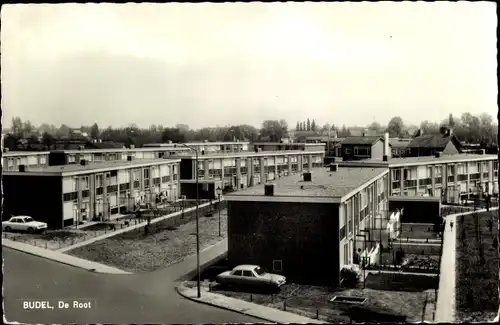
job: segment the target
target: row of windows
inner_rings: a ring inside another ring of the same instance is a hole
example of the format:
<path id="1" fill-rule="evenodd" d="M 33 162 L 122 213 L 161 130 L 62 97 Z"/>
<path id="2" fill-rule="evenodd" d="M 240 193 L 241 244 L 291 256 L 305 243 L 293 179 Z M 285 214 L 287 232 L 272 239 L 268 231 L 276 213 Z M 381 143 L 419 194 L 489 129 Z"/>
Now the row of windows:
<path id="1" fill-rule="evenodd" d="M 432 176 L 437 177 L 442 176 L 442 168 L 441 164 L 436 166 L 429 166 L 425 167 L 425 171 L 421 174 L 422 167 L 418 168 L 418 167 L 409 168 L 392 170 L 391 172 L 392 180 L 395 181 L 401 180 L 401 176 L 405 180 L 410 180 L 418 178 L 418 174 L 422 178 L 428 178 Z M 475 163 L 469 163 L 469 174 L 474 174 L 478 173 L 483 172 L 483 175 L 488 175 L 488 167 L 487 162 L 479 162 Z M 447 165 L 448 172 L 448 176 L 455 175 L 455 173 L 458 175 L 466 175 L 468 172 L 467 165 L 463 163 L 461 163 L 454 165 Z M 498 162 L 494 160 L 494 171 L 498 171 Z"/>
<path id="2" fill-rule="evenodd" d="M 130 190 L 130 183 L 123 183 L 119 185 L 111 185 L 107 186 L 107 193 L 113 193 L 118 192 L 118 188 L 121 191 Z M 63 196 L 63 201 L 72 201 L 77 199 L 78 195 L 78 191 L 74 191 L 69 193 L 65 193 Z M 158 185 L 163 182 L 164 183 L 170 182 L 170 176 L 165 176 L 161 178 L 154 178 L 152 185 Z M 87 189 L 82 190 L 82 197 L 84 198 L 90 196 L 90 191 Z M 103 187 L 101 186 L 96 188 L 96 195 L 103 195 Z M 138 181 L 133 181 L 133 188 L 140 188 L 140 182 Z M 149 187 L 149 180 L 147 183 L 145 179 L 145 187 Z M 176 180 L 176 175 L 174 175 L 174 180 Z"/>

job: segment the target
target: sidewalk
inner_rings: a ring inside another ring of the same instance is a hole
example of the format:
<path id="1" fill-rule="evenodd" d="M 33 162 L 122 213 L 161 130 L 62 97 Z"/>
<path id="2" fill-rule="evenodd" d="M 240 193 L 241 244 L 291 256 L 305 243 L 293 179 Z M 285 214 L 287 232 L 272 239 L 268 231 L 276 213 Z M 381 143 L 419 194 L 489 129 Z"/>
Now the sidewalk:
<path id="1" fill-rule="evenodd" d="M 147 222 L 148 221 L 144 221 L 137 224 L 128 226 L 128 227 L 120 229 L 100 235 L 95 237 L 57 250 L 57 252 L 63 253 L 80 247 L 88 245 L 97 241 L 118 235 L 127 232 L 146 226 Z M 150 223 L 153 224 L 160 222 L 167 219 L 175 217 L 183 213 L 187 213 L 196 210 L 196 207 L 192 207 L 182 211 L 178 211 L 158 218 L 152 219 Z M 202 204 L 200 204 L 198 208 L 202 208 L 210 205 L 212 203 L 210 202 Z"/>
<path id="2" fill-rule="evenodd" d="M 439 284 L 438 297 L 436 305 L 435 322 L 455 322 L 455 307 L 456 273 L 456 217 L 462 215 L 469 215 L 481 212 L 486 212 L 486 209 L 479 209 L 475 211 L 470 211 L 445 216 L 446 222 L 444 233 L 443 248 L 440 269 L 440 280 Z M 489 209 L 491 211 L 499 210 L 497 206 Z M 450 221 L 455 224 L 453 228 L 450 227 Z"/>
<path id="3" fill-rule="evenodd" d="M 197 289 L 188 287 L 183 283 L 177 287 L 177 291 L 184 297 L 197 302 L 233 311 L 275 323 L 284 324 L 291 323 L 308 324 L 326 324 L 326 322 L 316 320 L 273 308 L 264 306 L 217 294 L 208 291 L 208 287 L 205 285 L 201 287 L 202 290 L 200 298 L 197 298 Z"/>
<path id="4" fill-rule="evenodd" d="M 197 266 L 197 258 L 196 254 L 193 254 L 176 263 L 169 266 L 164 270 L 175 281 L 180 280 L 182 281 L 187 280 L 195 276 L 197 272 L 196 268 Z M 206 248 L 200 251 L 200 269 L 202 270 L 214 264 L 226 256 L 228 246 L 227 238 L 226 238 L 213 245 Z M 163 270 L 160 270 L 156 272 L 162 272 Z"/>
<path id="5" fill-rule="evenodd" d="M 26 253 L 33 255 L 39 256 L 44 258 L 56 261 L 64 264 L 76 267 L 99 273 L 116 274 L 132 274 L 127 272 L 108 266 L 76 257 L 58 252 L 15 241 L 12 241 L 8 239 L 2 239 L 2 245 L 9 248 Z"/>
<path id="6" fill-rule="evenodd" d="M 456 259 L 456 225 L 452 229 L 450 226 L 450 222 L 456 223 L 456 215 L 449 215 L 447 217 L 444 234 L 443 248 L 440 269 L 440 275 L 439 292 L 436 307 L 435 322 L 455 322 L 455 303 Z"/>

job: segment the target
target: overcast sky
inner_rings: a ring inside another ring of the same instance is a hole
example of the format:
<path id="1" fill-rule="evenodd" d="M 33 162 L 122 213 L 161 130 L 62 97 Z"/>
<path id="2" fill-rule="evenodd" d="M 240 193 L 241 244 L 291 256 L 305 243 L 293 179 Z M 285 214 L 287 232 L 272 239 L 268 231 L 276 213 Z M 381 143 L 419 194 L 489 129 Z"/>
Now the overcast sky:
<path id="1" fill-rule="evenodd" d="M 375 120 L 385 125 L 392 116 L 399 115 L 408 123 L 418 124 L 424 119 L 441 121 L 452 111 L 456 116 L 466 111 L 476 114 L 487 112 L 495 116 L 497 111 L 496 12 L 494 3 L 481 2 L 357 3 L 337 3 L 157 4 L 101 4 L 3 5 L 1 15 L 2 109 L 5 126 L 9 127 L 13 116 L 29 119 L 37 125 L 43 122 L 76 126 L 92 124 L 95 120 L 101 127 L 134 124 L 147 127 L 151 124 L 175 125 L 180 122 L 195 127 L 234 124 L 259 125 L 262 120 L 285 118 L 292 128 L 297 121 L 309 117 L 321 124 L 367 125 Z"/>

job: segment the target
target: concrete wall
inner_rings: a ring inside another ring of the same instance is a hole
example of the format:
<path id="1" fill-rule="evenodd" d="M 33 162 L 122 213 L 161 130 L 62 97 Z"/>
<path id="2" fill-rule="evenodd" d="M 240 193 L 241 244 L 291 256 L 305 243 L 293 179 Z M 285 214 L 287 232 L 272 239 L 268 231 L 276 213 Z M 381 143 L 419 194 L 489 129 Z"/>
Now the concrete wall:
<path id="1" fill-rule="evenodd" d="M 371 148 L 371 158 L 376 159 L 382 159 L 382 158 L 384 154 L 384 142 L 380 140 L 374 143 Z M 390 149 L 388 154 L 389 158 L 391 156 Z"/>
<path id="2" fill-rule="evenodd" d="M 243 264 L 258 264 L 273 272 L 273 260 L 281 260 L 283 264 L 283 274 L 293 281 L 301 283 L 337 286 L 340 280 L 339 241 L 339 206 L 334 204 L 290 203 L 268 202 L 240 202 L 230 201 L 228 205 L 228 258 L 230 263 L 234 265 Z"/>
<path id="3" fill-rule="evenodd" d="M 3 175 L 3 196 L 4 200 L 2 220 L 8 220 L 11 214 L 16 215 L 27 215 L 33 217 L 35 220 L 47 223 L 50 229 L 55 229 L 63 227 L 62 206 L 62 182 L 61 177 L 55 176 L 30 176 L 26 175 L 20 176 L 15 176 Z"/>
<path id="4" fill-rule="evenodd" d="M 440 219 L 440 202 L 433 201 L 422 201 L 398 200 L 390 198 L 389 201 L 389 210 L 394 211 L 397 209 L 402 209 L 404 208 L 401 220 L 402 223 L 433 223 Z"/>

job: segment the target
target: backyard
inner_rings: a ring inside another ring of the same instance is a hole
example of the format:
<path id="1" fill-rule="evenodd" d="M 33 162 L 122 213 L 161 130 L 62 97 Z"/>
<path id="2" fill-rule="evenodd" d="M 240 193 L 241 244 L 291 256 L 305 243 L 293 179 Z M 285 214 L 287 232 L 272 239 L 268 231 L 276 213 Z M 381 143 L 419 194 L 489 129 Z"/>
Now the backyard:
<path id="1" fill-rule="evenodd" d="M 403 241 L 415 239 L 424 240 L 428 239 L 433 240 L 438 239 L 438 234 L 433 231 L 433 224 L 420 224 L 402 223 L 401 226 L 402 231 L 401 232 L 401 236 Z"/>
<path id="2" fill-rule="evenodd" d="M 411 322 L 419 322 L 425 320 L 432 320 L 432 316 L 434 300 L 434 291 L 435 281 L 429 281 L 428 277 L 418 283 L 428 283 L 419 290 L 414 286 L 408 287 L 400 284 L 397 288 L 392 280 L 394 274 L 384 273 L 383 274 L 369 275 L 367 279 L 366 288 L 362 288 L 362 284 L 352 289 L 343 288 L 333 290 L 327 287 L 300 285 L 291 283 L 283 286 L 278 294 L 251 293 L 247 292 L 229 291 L 217 285 L 210 286 L 212 292 L 286 311 L 292 312 L 303 316 L 329 322 L 346 323 L 350 321 L 361 321 L 362 314 L 377 313 L 399 317 Z M 367 299 L 365 303 L 357 308 L 356 315 L 350 314 L 348 305 L 340 303 L 334 303 L 330 301 L 334 296 L 353 297 L 362 297 Z M 403 277 L 405 283 L 415 282 L 415 275 L 410 276 L 397 274 L 399 278 Z M 394 290 L 396 287 L 399 291 Z"/>
<path id="3" fill-rule="evenodd" d="M 130 272 L 142 272 L 153 271 L 179 261 L 190 255 L 194 254 L 196 249 L 196 224 L 193 212 L 183 218 L 169 219 L 152 224 L 147 235 L 143 227 L 95 242 L 85 246 L 68 251 L 67 253 L 75 256 L 109 265 Z M 217 243 L 226 237 L 226 210 L 221 210 L 221 236 L 219 236 L 219 220 L 217 210 L 210 216 L 205 216 L 206 212 L 201 214 L 199 222 L 200 236 L 200 250 Z"/>
<path id="4" fill-rule="evenodd" d="M 457 321 L 470 322 L 482 322 L 491 320 L 496 316 L 498 308 L 498 289 L 499 273 L 497 248 L 498 244 L 498 211 L 492 211 L 457 217 L 457 250 L 456 306 Z"/>

